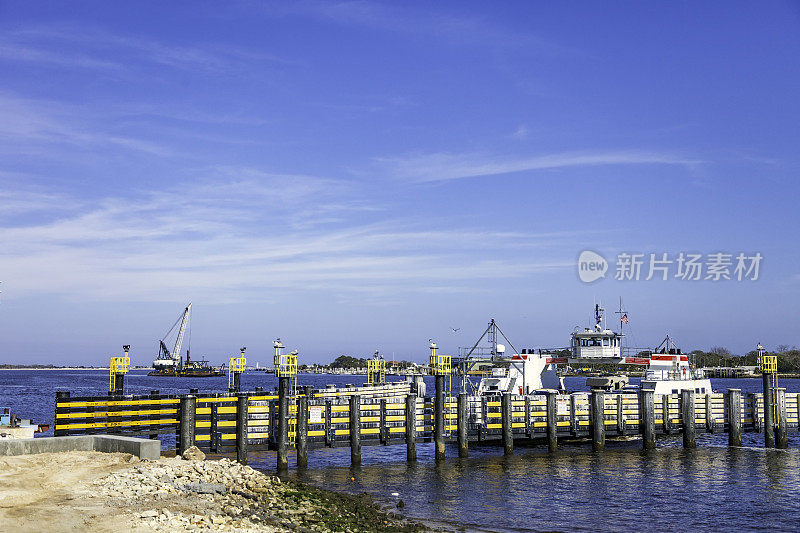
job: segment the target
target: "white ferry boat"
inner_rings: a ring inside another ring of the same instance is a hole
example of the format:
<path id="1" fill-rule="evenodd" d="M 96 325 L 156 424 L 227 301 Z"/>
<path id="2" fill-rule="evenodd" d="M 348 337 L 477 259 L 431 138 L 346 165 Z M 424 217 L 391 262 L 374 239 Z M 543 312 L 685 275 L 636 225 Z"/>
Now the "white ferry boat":
<path id="1" fill-rule="evenodd" d="M 701 370 L 696 370 L 691 368 L 688 360 L 688 356 L 682 353 L 668 335 L 661 344 L 650 356 L 650 362 L 639 387 L 644 390 L 651 390 L 658 394 L 678 394 L 685 390 L 693 390 L 697 393 L 702 394 L 711 393 L 713 390 L 710 381 Z"/>
<path id="2" fill-rule="evenodd" d="M 653 391 L 657 394 L 678 394 L 684 390 L 692 390 L 701 394 L 712 392 L 711 382 L 702 373 L 691 368 L 688 359 L 668 336 L 650 355 L 641 357 L 625 356 L 623 350 L 623 335 L 603 326 L 603 308 L 595 305 L 595 326 L 572 332 L 568 356 L 554 356 L 534 350 L 525 350 L 507 357 L 505 345 L 496 343 L 497 331 L 502 334 L 493 319 L 483 336 L 469 352 L 465 360 L 470 362 L 470 357 L 484 336 L 488 336 L 490 341 L 490 357 L 482 359 L 492 363 L 491 375 L 482 378 L 477 388 L 477 394 L 487 394 L 509 392 L 516 394 L 529 394 L 546 389 L 565 391 L 563 378 L 557 374 L 556 364 L 571 364 L 584 366 L 596 364 L 625 365 L 635 365 L 647 367 L 639 388 Z M 625 375 L 606 375 L 586 378 L 588 387 L 613 391 L 632 390 Z"/>

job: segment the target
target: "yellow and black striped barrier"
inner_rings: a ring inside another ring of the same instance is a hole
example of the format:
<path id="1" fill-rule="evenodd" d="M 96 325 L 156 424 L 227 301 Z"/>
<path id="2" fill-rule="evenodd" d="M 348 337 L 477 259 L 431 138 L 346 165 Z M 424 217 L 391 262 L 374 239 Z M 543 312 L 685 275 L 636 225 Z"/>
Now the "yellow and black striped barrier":
<path id="1" fill-rule="evenodd" d="M 247 450 L 275 450 L 282 430 L 289 446 L 298 449 L 298 461 L 305 465 L 307 450 L 325 447 L 350 447 L 354 463 L 360 460 L 360 446 L 406 444 L 409 459 L 415 459 L 417 443 L 434 442 L 440 433 L 444 442 L 458 442 L 460 455 L 466 454 L 469 443 L 485 444 L 503 442 L 507 451 L 513 450 L 514 440 L 546 441 L 553 450 L 561 438 L 591 438 L 596 448 L 603 449 L 606 437 L 642 437 L 646 448 L 654 444 L 655 434 L 683 433 L 685 446 L 694 446 L 694 432 L 729 432 L 731 445 L 741 445 L 741 431 L 765 431 L 763 394 L 742 394 L 737 389 L 724 393 L 698 394 L 686 390 L 682 394 L 656 395 L 651 392 L 623 393 L 583 392 L 568 394 L 445 396 L 438 407 L 435 398 L 422 397 L 391 387 L 382 389 L 383 397 L 369 388 L 315 391 L 305 388 L 300 394 L 287 398 L 287 421 L 281 430 L 278 395 L 261 392 L 199 394 L 178 396 L 157 394 L 137 396 L 71 397 L 66 391 L 56 394 L 55 435 L 107 433 L 157 438 L 161 434 L 175 434 L 179 452 L 193 444 L 210 453 L 234 453 L 245 462 Z M 800 394 L 778 390 L 778 422 L 789 428 L 798 429 Z M 442 431 L 436 432 L 437 409 L 441 409 Z"/>

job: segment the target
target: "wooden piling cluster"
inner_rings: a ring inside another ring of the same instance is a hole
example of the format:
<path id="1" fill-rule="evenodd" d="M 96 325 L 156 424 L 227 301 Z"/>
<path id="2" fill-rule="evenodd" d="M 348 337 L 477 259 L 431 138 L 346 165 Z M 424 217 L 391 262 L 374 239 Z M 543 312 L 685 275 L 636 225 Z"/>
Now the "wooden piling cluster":
<path id="1" fill-rule="evenodd" d="M 459 457 L 468 457 L 469 445 L 501 443 L 505 454 L 513 454 L 515 441 L 544 442 L 553 453 L 562 439 L 590 439 L 594 451 L 603 451 L 608 437 L 641 436 L 643 449 L 655 449 L 656 436 L 681 432 L 684 448 L 695 448 L 697 433 L 727 431 L 729 446 L 741 446 L 743 431 L 763 432 L 766 446 L 788 447 L 788 431 L 798 429 L 800 394 L 777 390 L 774 411 L 769 399 L 771 394 L 744 394 L 737 388 L 724 393 L 699 394 L 691 390 L 664 396 L 646 390 L 635 393 L 607 393 L 600 391 L 568 394 L 545 393 L 521 396 L 509 394 L 477 397 L 461 393 L 456 397 L 446 396 L 444 386 L 437 386 L 433 399 L 409 394 L 390 396 L 363 394 L 320 395 L 306 387 L 292 397 L 288 381 L 280 380 L 277 395 L 257 392 L 206 394 L 175 396 L 158 395 L 156 390 L 147 396 L 71 397 L 68 392 L 57 392 L 55 435 L 102 433 L 149 436 L 174 432 L 179 454 L 194 445 L 213 453 L 235 453 L 238 461 L 246 464 L 249 451 L 276 450 L 278 471 L 289 468 L 289 448 L 297 449 L 297 467 L 306 468 L 309 450 L 322 447 L 350 447 L 352 465 L 360 465 L 362 446 L 405 444 L 407 460 L 416 461 L 418 443 L 433 442 L 436 461 L 445 459 L 446 443 L 457 443 Z"/>

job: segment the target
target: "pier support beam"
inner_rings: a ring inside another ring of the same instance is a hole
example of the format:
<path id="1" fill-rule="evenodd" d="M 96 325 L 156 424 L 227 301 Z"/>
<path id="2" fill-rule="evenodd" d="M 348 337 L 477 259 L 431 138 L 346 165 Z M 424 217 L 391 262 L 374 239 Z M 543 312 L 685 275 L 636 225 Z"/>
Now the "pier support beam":
<path id="1" fill-rule="evenodd" d="M 777 408 L 777 420 L 775 426 L 775 443 L 777 448 L 782 449 L 788 449 L 787 417 L 786 400 L 785 395 L 786 391 L 783 387 L 776 390 Z"/>
<path id="2" fill-rule="evenodd" d="M 459 457 L 463 458 L 468 456 L 468 396 L 466 392 L 462 392 L 458 395 L 457 412 L 457 424 L 459 453 Z"/>
<path id="3" fill-rule="evenodd" d="M 308 430 L 309 394 L 297 397 L 296 453 L 297 451 L 297 464 L 298 468 L 303 469 L 307 468 L 308 462 Z"/>
<path id="4" fill-rule="evenodd" d="M 505 455 L 513 455 L 513 450 L 514 446 L 512 428 L 512 395 L 509 393 L 503 393 L 501 400 L 501 417 L 502 439 Z"/>
<path id="5" fill-rule="evenodd" d="M 236 432 L 236 446 L 237 462 L 243 465 L 247 464 L 248 427 L 248 395 L 245 393 L 239 393 L 237 396 L 237 409 Z"/>
<path id="6" fill-rule="evenodd" d="M 70 391 L 57 391 L 56 393 L 55 404 L 56 402 L 54 417 L 54 436 L 64 436 L 68 435 L 68 430 L 58 429 L 59 422 L 58 413 L 68 413 L 70 409 L 68 408 L 59 408 L 58 405 L 59 402 L 65 403 L 69 401 L 70 395 Z"/>
<path id="7" fill-rule="evenodd" d="M 681 403 L 683 426 L 683 447 L 689 449 L 696 448 L 695 406 L 695 390 L 683 390 Z"/>
<path id="8" fill-rule="evenodd" d="M 641 412 L 642 421 L 641 428 L 643 439 L 643 449 L 648 450 L 655 449 L 656 445 L 655 440 L 655 416 L 654 391 L 650 390 L 639 390 L 639 404 Z"/>
<path id="9" fill-rule="evenodd" d="M 196 408 L 196 397 L 189 395 L 180 398 L 180 437 L 179 456 L 189 448 L 195 444 L 195 430 Z"/>
<path id="10" fill-rule="evenodd" d="M 290 377 L 279 377 L 278 397 L 277 446 L 277 469 L 280 473 L 288 470 L 288 427 L 289 405 L 290 381 Z"/>
<path id="11" fill-rule="evenodd" d="M 405 432 L 407 448 L 407 461 L 411 462 L 416 460 L 417 456 L 416 449 L 416 439 L 417 435 L 416 426 L 416 402 L 417 396 L 413 394 L 408 394 L 406 397 L 405 420 Z"/>
<path id="12" fill-rule="evenodd" d="M 436 374 L 435 379 L 434 419 L 435 460 L 439 461 L 445 459 L 445 446 L 444 437 L 445 421 L 444 410 L 445 398 L 444 394 L 445 382 L 445 376 Z"/>
<path id="13" fill-rule="evenodd" d="M 592 447 L 593 451 L 600 451 L 604 450 L 605 444 L 605 426 L 604 411 L 605 405 L 604 396 L 604 392 L 599 390 L 593 390 L 591 393 L 591 410 L 592 432 Z"/>
<path id="14" fill-rule="evenodd" d="M 670 395 L 665 393 L 662 397 L 663 425 L 663 429 L 664 433 L 669 435 L 673 433 L 670 410 Z"/>
<path id="15" fill-rule="evenodd" d="M 149 439 L 154 440 L 158 440 L 158 425 L 151 425 L 150 428 L 154 431 L 149 434 Z M 150 399 L 158 399 L 159 395 L 159 390 L 150 390 Z M 151 415 L 149 418 L 152 420 L 157 420 L 159 415 Z"/>
<path id="16" fill-rule="evenodd" d="M 548 450 L 550 453 L 557 451 L 557 393 L 551 391 L 547 393 L 546 400 L 547 426 Z"/>
<path id="17" fill-rule="evenodd" d="M 742 443 L 741 393 L 741 389 L 729 389 L 727 397 L 728 416 L 729 426 L 729 433 L 728 438 L 729 446 L 736 447 L 740 447 Z"/>
<path id="18" fill-rule="evenodd" d="M 356 394 L 350 396 L 349 411 L 349 434 L 350 440 L 351 466 L 359 466 L 361 463 L 361 451 L 360 432 L 361 428 L 360 417 L 360 396 Z"/>
<path id="19" fill-rule="evenodd" d="M 765 447 L 771 448 L 775 448 L 774 416 L 772 376 L 770 373 L 764 372 L 762 376 L 763 389 L 764 425 Z"/>

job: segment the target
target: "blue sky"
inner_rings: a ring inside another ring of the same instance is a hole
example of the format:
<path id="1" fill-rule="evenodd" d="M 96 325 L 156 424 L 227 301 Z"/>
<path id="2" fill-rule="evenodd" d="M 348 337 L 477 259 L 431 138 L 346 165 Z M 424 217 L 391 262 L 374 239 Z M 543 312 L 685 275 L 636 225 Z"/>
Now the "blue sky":
<path id="1" fill-rule="evenodd" d="M 668 332 L 687 350 L 721 345 L 742 353 L 756 345 L 800 344 L 797 337 L 800 255 L 796 242 L 800 127 L 800 5 L 795 2 L 675 4 L 416 2 L 55 3 L 0 2 L 0 362 L 102 363 L 129 342 L 135 364 L 146 364 L 156 352 L 156 342 L 188 301 L 194 302 L 192 350 L 218 362 L 246 344 L 250 360 L 268 360 L 272 338 L 280 336 L 308 362 L 381 352 L 423 361 L 431 336 L 450 352 L 475 340 L 490 317 L 496 318 L 517 346 L 565 346 L 575 325 L 589 325 L 595 300 L 615 309 L 620 295 L 629 313 L 632 345 L 653 346 Z M 615 281 L 611 275 L 590 285 L 579 282 L 575 259 L 588 248 L 612 261 L 620 253 L 762 253 L 758 281 Z"/>

